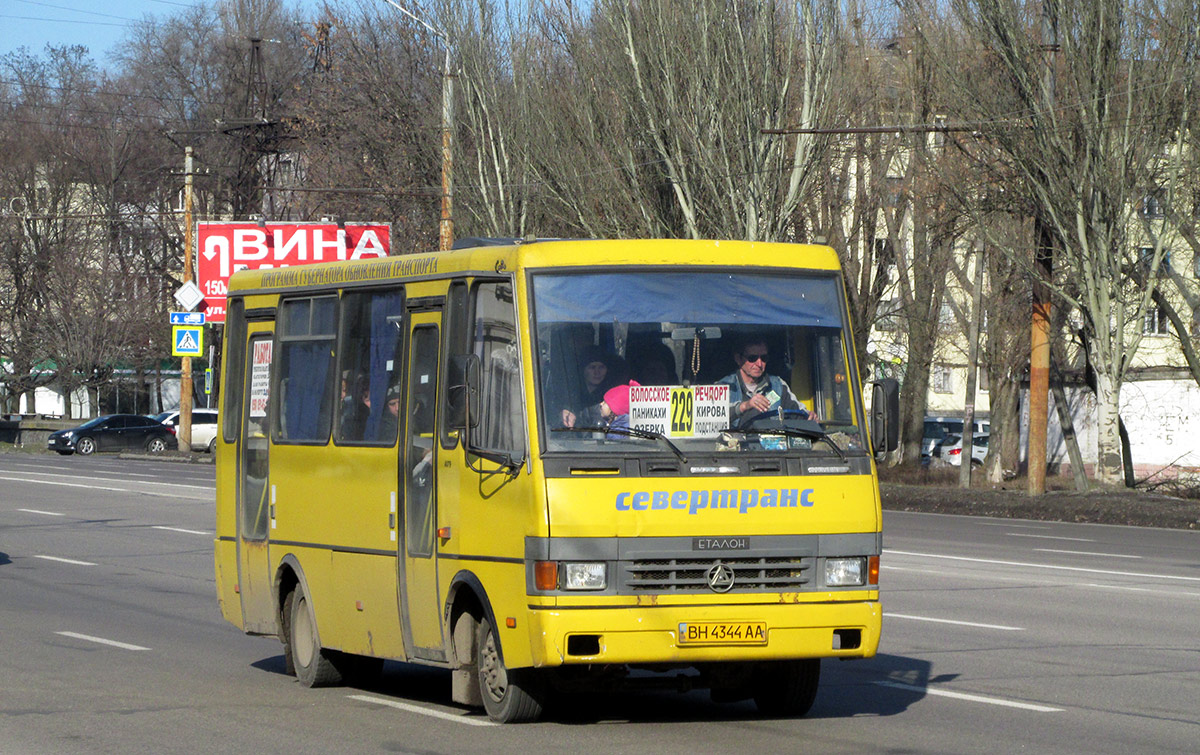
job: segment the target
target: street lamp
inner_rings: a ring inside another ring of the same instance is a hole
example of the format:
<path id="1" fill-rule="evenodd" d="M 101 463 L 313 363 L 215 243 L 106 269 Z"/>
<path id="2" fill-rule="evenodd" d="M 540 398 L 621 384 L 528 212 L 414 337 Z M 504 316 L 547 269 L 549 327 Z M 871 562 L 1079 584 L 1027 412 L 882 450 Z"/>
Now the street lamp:
<path id="1" fill-rule="evenodd" d="M 443 251 L 451 249 L 454 237 L 452 213 L 453 201 L 453 75 L 451 61 L 450 42 L 447 35 L 394 0 L 383 0 L 424 27 L 441 40 L 445 49 L 442 95 L 442 183 L 441 216 L 439 228 L 439 249 Z"/>

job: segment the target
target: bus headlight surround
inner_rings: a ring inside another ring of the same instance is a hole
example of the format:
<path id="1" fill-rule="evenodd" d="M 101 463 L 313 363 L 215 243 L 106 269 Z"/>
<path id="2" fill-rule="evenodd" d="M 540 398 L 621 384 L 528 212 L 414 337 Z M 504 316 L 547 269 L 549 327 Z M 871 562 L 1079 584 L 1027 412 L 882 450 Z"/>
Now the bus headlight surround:
<path id="1" fill-rule="evenodd" d="M 564 575 L 563 587 L 567 590 L 604 590 L 607 585 L 607 566 L 604 562 L 580 563 L 567 562 L 562 564 Z"/>
<path id="2" fill-rule="evenodd" d="M 825 562 L 825 585 L 830 587 L 847 586 L 857 586 L 865 584 L 866 568 L 866 558 L 859 557 L 851 558 L 827 558 Z"/>

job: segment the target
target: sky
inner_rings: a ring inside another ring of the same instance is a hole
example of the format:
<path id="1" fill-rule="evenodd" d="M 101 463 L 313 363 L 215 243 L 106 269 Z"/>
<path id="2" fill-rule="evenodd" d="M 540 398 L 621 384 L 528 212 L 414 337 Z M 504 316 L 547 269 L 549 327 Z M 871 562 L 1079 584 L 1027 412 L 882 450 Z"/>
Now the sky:
<path id="1" fill-rule="evenodd" d="M 147 16 L 167 17 L 198 3 L 198 0 L 0 0 L 0 55 L 8 54 L 23 46 L 39 55 L 47 44 L 56 45 L 79 44 L 88 48 L 93 59 L 104 68 L 108 60 L 109 53 L 125 34 L 130 24 Z M 315 0 L 291 1 L 285 5 L 316 5 Z"/>

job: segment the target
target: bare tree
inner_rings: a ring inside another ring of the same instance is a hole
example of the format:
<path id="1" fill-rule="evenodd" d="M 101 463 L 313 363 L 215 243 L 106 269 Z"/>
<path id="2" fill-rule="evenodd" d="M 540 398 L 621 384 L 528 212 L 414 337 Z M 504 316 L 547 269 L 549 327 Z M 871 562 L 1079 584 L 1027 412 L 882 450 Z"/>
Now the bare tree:
<path id="1" fill-rule="evenodd" d="M 544 98 L 534 147 L 538 179 L 556 207 L 549 212 L 591 234 L 737 238 L 775 240 L 790 238 L 795 209 L 819 180 L 815 170 L 825 138 L 809 134 L 784 138 L 762 133 L 763 129 L 822 125 L 836 116 L 826 105 L 840 48 L 841 20 L 836 3 L 768 4 L 711 0 L 692 2 L 631 3 L 601 0 L 584 17 L 572 2 L 553 3 L 540 17 L 544 36 L 555 46 L 539 59 L 540 91 L 556 91 L 556 98 Z"/>
<path id="2" fill-rule="evenodd" d="M 1186 50 L 1162 45 L 1154 31 L 1159 19 L 1173 17 L 1175 3 L 1110 0 L 1045 0 L 1041 4 L 978 0 L 954 0 L 952 6 L 974 42 L 968 53 L 987 58 L 993 74 L 971 66 L 972 76 L 962 76 L 961 55 L 946 55 L 944 66 L 958 102 L 985 124 L 1001 158 L 1029 189 L 1033 205 L 1055 240 L 1055 264 L 1078 289 L 1054 286 L 1057 301 L 1081 313 L 1097 390 L 1099 443 L 1098 477 L 1107 483 L 1120 480 L 1122 466 L 1118 428 L 1120 389 L 1140 345 L 1142 320 L 1151 305 L 1162 265 L 1161 245 L 1148 259 L 1138 260 L 1129 234 L 1163 148 L 1188 129 L 1190 116 L 1177 100 L 1177 88 L 1198 74 Z"/>

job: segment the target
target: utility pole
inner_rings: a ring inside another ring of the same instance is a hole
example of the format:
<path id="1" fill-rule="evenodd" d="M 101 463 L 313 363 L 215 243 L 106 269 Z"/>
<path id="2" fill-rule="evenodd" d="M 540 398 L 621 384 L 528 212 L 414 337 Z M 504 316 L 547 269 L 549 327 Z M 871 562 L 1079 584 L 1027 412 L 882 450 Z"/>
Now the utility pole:
<path id="1" fill-rule="evenodd" d="M 975 249 L 975 279 L 972 300 L 972 317 L 969 327 L 969 342 L 968 365 L 961 458 L 959 476 L 959 487 L 969 489 L 971 482 L 974 436 L 975 401 L 977 389 L 977 379 L 980 330 L 982 315 L 981 308 L 984 262 L 984 248 L 980 242 Z"/>
<path id="2" fill-rule="evenodd" d="M 453 75 L 448 40 L 442 38 L 446 47 L 443 74 L 442 109 L 442 187 L 441 218 L 439 226 L 439 249 L 443 251 L 451 250 L 454 241 L 453 210 Z"/>
<path id="3" fill-rule="evenodd" d="M 388 4 L 424 27 L 441 41 L 445 49 L 443 72 L 441 137 L 442 135 L 442 182 L 441 215 L 439 226 L 439 249 L 443 251 L 452 249 L 454 239 L 453 218 L 453 82 L 455 76 L 452 67 L 450 44 L 448 36 L 425 20 L 394 0 L 383 0 Z"/>
<path id="4" fill-rule="evenodd" d="M 1051 279 L 1053 236 L 1040 211 L 1035 223 L 1036 244 L 1035 255 L 1035 279 L 1033 285 L 1032 300 L 1029 405 L 1029 427 L 1027 453 L 1028 481 L 1028 493 L 1032 496 L 1043 495 L 1045 491 L 1047 444 L 1050 353 L 1050 296 L 1049 283 Z M 1055 97 L 1054 53 L 1058 50 L 1056 21 L 1050 13 L 1050 3 L 1044 2 L 1042 8 L 1041 41 L 1045 67 L 1043 75 L 1043 106 L 1048 117 L 1053 112 Z"/>
<path id="5" fill-rule="evenodd" d="M 191 451 L 193 387 L 191 357 L 184 355 L 181 359 L 180 390 L 180 401 L 178 429 L 178 442 L 181 451 Z M 194 245 L 193 226 L 193 148 L 189 146 L 185 148 L 185 153 L 184 254 L 184 283 L 193 282 L 193 249 Z"/>

